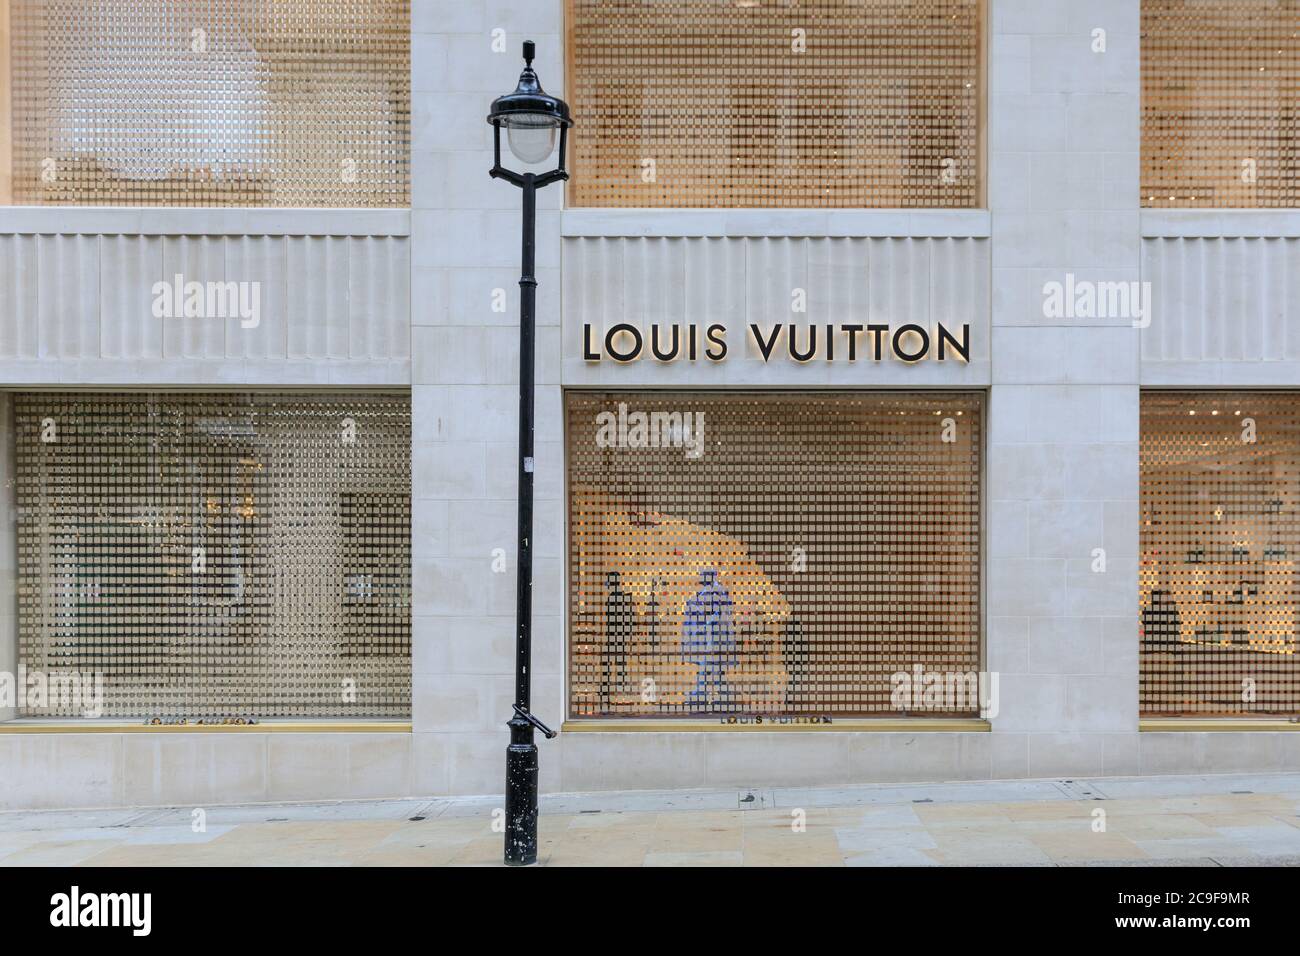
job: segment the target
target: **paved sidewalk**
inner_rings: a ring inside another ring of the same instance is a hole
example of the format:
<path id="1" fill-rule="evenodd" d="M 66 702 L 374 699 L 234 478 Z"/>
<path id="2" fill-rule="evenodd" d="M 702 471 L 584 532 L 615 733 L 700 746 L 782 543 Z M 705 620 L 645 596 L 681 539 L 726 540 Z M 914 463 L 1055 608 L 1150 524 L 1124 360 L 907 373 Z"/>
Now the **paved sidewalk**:
<path id="1" fill-rule="evenodd" d="M 1180 865 L 1300 865 L 1300 773 L 1030 781 L 838 788 L 577 794 L 543 797 L 539 861 L 544 865 L 693 866 Z M 492 829 L 499 797 L 202 808 L 205 829 L 195 833 L 195 808 L 0 813 L 0 865 L 171 866 L 248 865 L 494 865 L 500 862 L 503 837 Z"/>

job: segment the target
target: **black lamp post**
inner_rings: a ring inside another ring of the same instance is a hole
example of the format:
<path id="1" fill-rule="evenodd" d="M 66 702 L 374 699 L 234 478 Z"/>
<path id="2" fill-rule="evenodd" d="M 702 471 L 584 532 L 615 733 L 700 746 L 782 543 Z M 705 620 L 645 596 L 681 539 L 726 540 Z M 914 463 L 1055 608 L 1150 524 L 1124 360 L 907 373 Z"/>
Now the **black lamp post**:
<path id="1" fill-rule="evenodd" d="M 534 727 L 550 739 L 556 735 L 531 713 L 531 645 L 535 325 L 535 236 L 536 190 L 569 177 L 564 167 L 567 130 L 572 124 L 567 103 L 544 92 L 532 65 L 535 54 L 534 41 L 524 41 L 523 54 L 526 64 L 515 91 L 495 99 L 487 120 L 494 128 L 494 165 L 489 174 L 521 188 L 523 194 L 520 329 L 516 686 L 507 755 L 504 862 L 508 865 L 530 865 L 537 861 L 538 753 L 534 740 Z M 514 172 L 501 166 L 501 132 L 504 127 L 513 156 L 526 165 L 538 165 L 549 159 L 555 147 L 557 129 L 559 144 L 558 166 L 542 174 Z"/>

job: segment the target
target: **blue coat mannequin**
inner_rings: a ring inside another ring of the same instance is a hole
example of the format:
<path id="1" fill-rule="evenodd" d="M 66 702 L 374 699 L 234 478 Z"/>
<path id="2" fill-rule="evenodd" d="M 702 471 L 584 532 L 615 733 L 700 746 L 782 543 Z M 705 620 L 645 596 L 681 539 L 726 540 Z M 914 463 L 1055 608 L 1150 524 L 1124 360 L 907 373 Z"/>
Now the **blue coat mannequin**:
<path id="1" fill-rule="evenodd" d="M 687 695 L 687 706 L 693 710 L 711 711 L 715 703 L 727 704 L 730 695 L 725 683 L 726 668 L 737 664 L 736 643 L 733 622 L 733 603 L 727 591 L 718 581 L 718 572 L 714 569 L 704 569 L 700 575 L 700 589 L 685 604 L 682 645 L 684 660 L 697 666 L 696 685 Z"/>

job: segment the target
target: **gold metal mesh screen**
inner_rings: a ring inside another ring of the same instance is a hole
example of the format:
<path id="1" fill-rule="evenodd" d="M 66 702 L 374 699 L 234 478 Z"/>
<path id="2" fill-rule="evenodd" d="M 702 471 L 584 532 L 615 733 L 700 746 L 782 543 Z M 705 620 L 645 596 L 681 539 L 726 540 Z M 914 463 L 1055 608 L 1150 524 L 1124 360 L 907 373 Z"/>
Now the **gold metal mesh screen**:
<path id="1" fill-rule="evenodd" d="M 1142 397 L 1141 476 L 1141 711 L 1147 715 L 1268 715 L 1300 713 L 1300 661 L 1296 658 L 1300 584 L 1297 575 L 1300 532 L 1300 393 L 1209 392 L 1201 393 L 1148 393 Z"/>
<path id="2" fill-rule="evenodd" d="M 106 717 L 406 717 L 410 709 L 410 398 L 383 394 L 49 393 L 16 395 L 14 406 L 17 476 L 19 649 L 24 666 L 52 674 L 102 674 Z M 80 709 L 51 701 L 25 713 L 80 717 Z"/>
<path id="3" fill-rule="evenodd" d="M 408 205 L 410 122 L 409 0 L 11 0 L 13 100 L 13 201 L 17 203 L 186 206 L 377 207 Z"/>
<path id="4" fill-rule="evenodd" d="M 712 715 L 804 717 L 896 716 L 895 674 L 976 675 L 980 666 L 981 397 L 976 394 L 862 393 L 843 394 L 571 393 L 567 397 L 569 489 L 569 705 L 574 717 L 682 717 Z M 911 709 L 968 716 L 978 708 L 973 698 L 950 707 L 938 700 Z M 639 413 L 650 415 L 650 427 L 638 431 Z"/>
<path id="5" fill-rule="evenodd" d="M 569 86 L 576 120 L 570 202 L 577 206 L 631 207 L 972 207 L 979 204 L 980 161 L 981 0 L 804 0 L 800 3 L 733 3 L 716 0 L 569 0 Z"/>
<path id="6" fill-rule="evenodd" d="M 1300 0 L 1142 0 L 1142 205 L 1149 207 L 1300 207 Z"/>

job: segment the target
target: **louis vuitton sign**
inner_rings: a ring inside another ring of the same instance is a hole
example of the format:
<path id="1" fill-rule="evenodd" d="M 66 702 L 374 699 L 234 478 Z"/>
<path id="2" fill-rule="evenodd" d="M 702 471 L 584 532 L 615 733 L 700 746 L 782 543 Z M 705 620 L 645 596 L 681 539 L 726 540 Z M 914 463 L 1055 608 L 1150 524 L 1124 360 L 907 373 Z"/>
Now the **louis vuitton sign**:
<path id="1" fill-rule="evenodd" d="M 940 323 L 929 326 L 910 323 L 900 325 L 847 323 L 762 325 L 750 322 L 743 333 L 743 345 L 751 357 L 766 362 L 786 360 L 802 363 L 817 361 L 869 362 L 898 361 L 910 364 L 925 361 L 970 361 L 970 324 L 959 325 L 956 331 Z M 583 327 L 583 359 L 589 363 L 609 360 L 622 364 L 645 360 L 661 362 L 694 361 L 722 362 L 730 356 L 734 340 L 725 324 L 657 323 L 644 327 L 626 323 L 612 325 L 602 331 L 587 323 Z"/>

